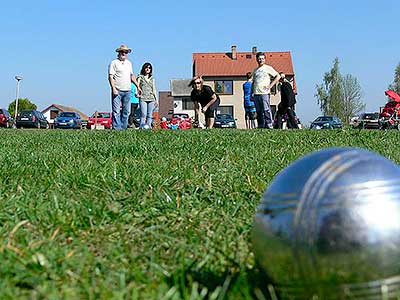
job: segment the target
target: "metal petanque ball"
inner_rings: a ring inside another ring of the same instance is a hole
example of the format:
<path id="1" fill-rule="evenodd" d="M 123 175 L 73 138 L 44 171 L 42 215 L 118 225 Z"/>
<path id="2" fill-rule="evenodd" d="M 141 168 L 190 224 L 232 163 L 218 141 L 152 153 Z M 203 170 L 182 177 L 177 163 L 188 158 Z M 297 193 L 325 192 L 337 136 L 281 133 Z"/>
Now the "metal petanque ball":
<path id="1" fill-rule="evenodd" d="M 262 200 L 257 209 L 253 229 L 253 246 L 256 259 L 258 263 L 271 279 L 275 290 L 284 299 L 400 299 L 400 168 L 393 162 L 375 153 L 357 148 L 328 148 L 308 154 L 290 165 L 278 174 L 265 192 Z"/>

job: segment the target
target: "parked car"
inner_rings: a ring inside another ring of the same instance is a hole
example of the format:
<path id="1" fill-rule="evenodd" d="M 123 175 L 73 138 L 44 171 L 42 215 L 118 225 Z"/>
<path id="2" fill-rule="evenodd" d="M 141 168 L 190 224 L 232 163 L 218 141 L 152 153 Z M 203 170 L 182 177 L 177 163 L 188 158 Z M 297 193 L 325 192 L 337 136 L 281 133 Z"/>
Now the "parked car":
<path id="1" fill-rule="evenodd" d="M 8 110 L 4 109 L 0 109 L 0 127 L 11 128 L 14 126 L 14 119 L 11 115 Z"/>
<path id="2" fill-rule="evenodd" d="M 54 120 L 54 128 L 70 128 L 81 129 L 82 127 L 82 122 L 81 118 L 79 114 L 75 112 L 61 112 Z"/>
<path id="3" fill-rule="evenodd" d="M 30 128 L 28 127 L 35 128 L 49 128 L 49 124 L 46 118 L 40 111 L 34 110 L 23 110 L 17 114 L 16 125 L 17 128 Z"/>
<path id="4" fill-rule="evenodd" d="M 237 128 L 236 121 L 230 114 L 217 114 L 215 120 L 214 124 L 214 128 Z"/>
<path id="5" fill-rule="evenodd" d="M 380 128 L 379 119 L 379 113 L 377 112 L 373 112 L 375 113 L 363 113 L 360 117 L 360 118 L 355 121 L 353 125 L 353 126 L 357 128 L 374 129 L 378 129 Z"/>
<path id="6" fill-rule="evenodd" d="M 311 123 L 310 128 L 313 129 L 333 129 L 342 128 L 342 123 L 339 118 L 338 118 L 334 116 L 319 116 Z"/>
<path id="7" fill-rule="evenodd" d="M 97 112 L 97 118 L 95 112 L 89 119 L 87 123 L 87 128 L 90 129 L 91 129 L 92 125 L 96 124 L 101 125 L 103 125 L 106 129 L 110 129 L 112 126 L 112 117 L 111 112 Z"/>
<path id="8" fill-rule="evenodd" d="M 170 124 L 177 124 L 181 123 L 181 120 L 185 120 L 185 129 L 188 129 L 193 127 L 192 120 L 189 115 L 190 114 L 184 113 L 174 113 L 172 116 L 171 121 L 170 119 Z"/>

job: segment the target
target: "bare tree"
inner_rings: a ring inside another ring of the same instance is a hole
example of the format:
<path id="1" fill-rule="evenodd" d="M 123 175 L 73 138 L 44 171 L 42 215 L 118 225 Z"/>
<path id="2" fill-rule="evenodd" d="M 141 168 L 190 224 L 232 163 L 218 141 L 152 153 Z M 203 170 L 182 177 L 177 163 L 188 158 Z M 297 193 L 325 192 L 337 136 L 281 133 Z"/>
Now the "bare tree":
<path id="1" fill-rule="evenodd" d="M 360 85 L 358 82 L 357 78 L 349 74 L 348 74 L 341 78 L 341 87 L 342 93 L 341 110 L 340 115 L 342 120 L 347 124 L 349 124 L 351 117 L 357 115 L 365 109 L 365 105 L 362 101 L 362 90 Z"/>
<path id="2" fill-rule="evenodd" d="M 388 88 L 391 90 L 395 91 L 396 93 L 400 94 L 400 62 L 395 69 L 394 79 L 392 83 L 390 84 Z"/>

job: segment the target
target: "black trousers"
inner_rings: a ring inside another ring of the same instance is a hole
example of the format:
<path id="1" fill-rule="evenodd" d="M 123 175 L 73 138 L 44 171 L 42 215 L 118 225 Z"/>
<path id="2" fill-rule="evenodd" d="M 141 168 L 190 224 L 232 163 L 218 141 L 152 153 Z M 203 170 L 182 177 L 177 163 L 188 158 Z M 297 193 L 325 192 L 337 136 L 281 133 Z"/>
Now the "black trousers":
<path id="1" fill-rule="evenodd" d="M 131 107 L 130 114 L 128 118 L 128 125 L 131 126 L 132 126 L 134 123 L 135 127 L 139 127 L 139 122 L 137 122 L 136 117 L 136 111 L 138 107 L 139 103 L 131 103 Z"/>
<path id="2" fill-rule="evenodd" d="M 294 111 L 290 108 L 279 108 L 276 115 L 277 120 L 275 128 L 280 129 L 282 129 L 282 119 L 285 114 L 287 114 L 287 128 L 292 129 L 298 129 L 298 124 L 297 124 Z"/>

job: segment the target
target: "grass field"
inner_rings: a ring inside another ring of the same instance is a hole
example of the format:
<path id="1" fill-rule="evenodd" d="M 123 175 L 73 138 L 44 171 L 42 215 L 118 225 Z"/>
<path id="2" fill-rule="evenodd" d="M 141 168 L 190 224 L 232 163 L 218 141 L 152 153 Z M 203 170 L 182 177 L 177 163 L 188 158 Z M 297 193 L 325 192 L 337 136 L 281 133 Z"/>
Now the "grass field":
<path id="1" fill-rule="evenodd" d="M 376 151 L 396 162 L 400 161 L 399 141 L 400 131 L 362 131 L 354 130 L 332 131 L 265 131 L 253 130 L 123 131 L 0 130 L 0 299 L 265 299 L 261 291 L 265 286 L 255 265 L 251 247 L 251 231 L 254 212 L 264 190 L 276 174 L 294 160 L 311 151 L 330 146 L 357 146 Z"/>

